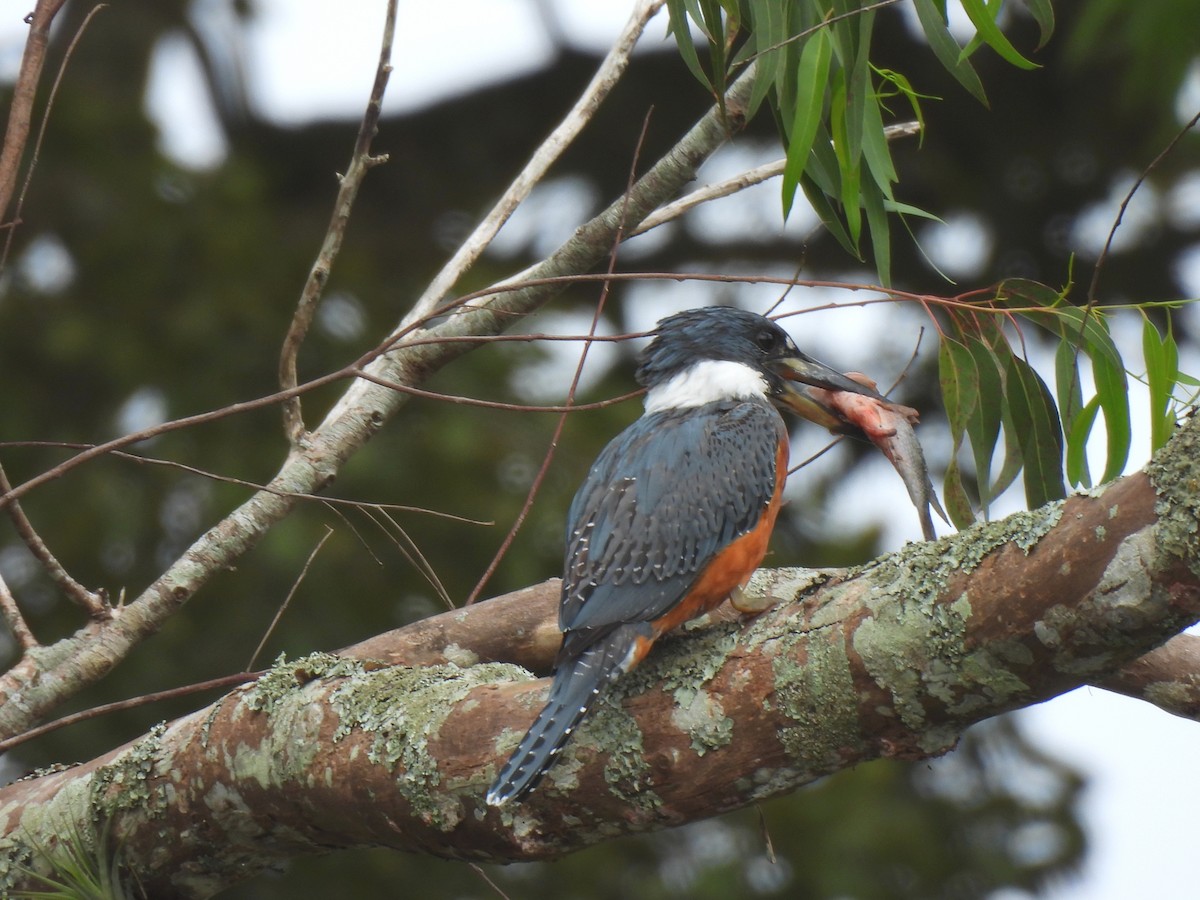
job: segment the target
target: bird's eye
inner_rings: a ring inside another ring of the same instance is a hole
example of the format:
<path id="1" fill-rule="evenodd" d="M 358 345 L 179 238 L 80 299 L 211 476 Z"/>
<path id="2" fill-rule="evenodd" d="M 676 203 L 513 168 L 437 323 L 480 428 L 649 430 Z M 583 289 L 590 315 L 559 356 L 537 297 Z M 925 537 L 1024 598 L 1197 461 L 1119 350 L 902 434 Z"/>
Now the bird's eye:
<path id="1" fill-rule="evenodd" d="M 760 349 L 766 351 L 771 351 L 776 349 L 779 345 L 779 334 L 775 331 L 771 329 L 761 329 L 756 334 L 754 338 L 755 342 Z"/>

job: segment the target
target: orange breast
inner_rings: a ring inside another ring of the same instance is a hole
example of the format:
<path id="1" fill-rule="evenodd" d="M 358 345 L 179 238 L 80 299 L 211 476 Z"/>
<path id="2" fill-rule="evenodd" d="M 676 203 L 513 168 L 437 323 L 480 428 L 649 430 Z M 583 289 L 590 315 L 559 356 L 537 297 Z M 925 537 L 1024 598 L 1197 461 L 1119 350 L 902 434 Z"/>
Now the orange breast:
<path id="1" fill-rule="evenodd" d="M 706 566 L 686 597 L 663 616 L 651 623 L 656 637 L 720 605 L 736 587 L 743 585 L 764 558 L 780 506 L 787 469 L 789 447 L 785 439 L 780 446 L 777 456 L 775 490 L 755 527 L 730 543 Z M 635 655 L 639 661 L 653 643 L 653 638 L 645 641 L 644 650 L 640 645 Z"/>

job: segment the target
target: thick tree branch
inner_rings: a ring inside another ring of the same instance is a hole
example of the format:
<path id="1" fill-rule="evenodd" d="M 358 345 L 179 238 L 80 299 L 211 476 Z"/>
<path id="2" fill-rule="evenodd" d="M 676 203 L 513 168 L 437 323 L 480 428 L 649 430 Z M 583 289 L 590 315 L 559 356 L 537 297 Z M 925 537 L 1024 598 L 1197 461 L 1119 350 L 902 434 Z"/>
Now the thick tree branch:
<path id="1" fill-rule="evenodd" d="M 1149 702 L 1168 712 L 1190 719 L 1200 721 L 1200 635 L 1180 634 L 1172 638 L 1160 647 L 1130 663 L 1113 675 L 1094 682 L 1096 686 Z"/>
<path id="2" fill-rule="evenodd" d="M 976 721 L 1051 697 L 1126 666 L 1200 618 L 1200 420 L 1189 423 L 1147 470 L 1096 491 L 891 554 L 843 576 L 796 570 L 760 571 L 750 589 L 780 604 L 750 622 L 725 621 L 669 638 L 600 705 L 538 792 L 513 809 L 489 809 L 482 792 L 545 697 L 546 683 L 502 662 L 399 667 L 322 655 L 275 667 L 267 677 L 98 760 L 0 790 L 0 828 L 10 888 L 21 883 L 13 864 L 44 866 L 32 848 L 51 847 L 72 822 L 84 834 L 103 821 L 122 859 L 154 897 L 201 897 L 295 855 L 353 846 L 382 846 L 457 858 L 512 860 L 557 856 L 617 835 L 672 826 L 787 792 L 826 774 L 880 757 L 925 758 L 943 753 Z M 490 602 L 463 615 L 483 616 Z"/>

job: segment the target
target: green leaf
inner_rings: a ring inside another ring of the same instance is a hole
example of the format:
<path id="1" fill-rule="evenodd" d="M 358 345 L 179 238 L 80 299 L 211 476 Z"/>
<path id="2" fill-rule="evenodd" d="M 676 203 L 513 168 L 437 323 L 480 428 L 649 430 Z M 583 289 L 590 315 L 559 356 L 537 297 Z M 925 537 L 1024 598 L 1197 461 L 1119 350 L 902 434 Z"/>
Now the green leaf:
<path id="1" fill-rule="evenodd" d="M 1058 415 L 1048 388 L 1028 363 L 1012 353 L 1002 359 L 1005 364 L 1005 394 L 1008 399 L 1013 425 L 1024 460 L 1024 479 L 1026 499 L 1029 508 L 1037 508 L 1048 502 L 1065 497 L 1066 491 L 1063 479 L 1062 440 Z"/>
<path id="2" fill-rule="evenodd" d="M 891 156 L 889 144 L 884 129 L 878 96 L 873 94 L 868 97 L 863 110 L 864 120 L 862 130 L 862 153 L 868 169 L 885 199 L 893 200 L 891 184 L 898 180 Z"/>
<path id="3" fill-rule="evenodd" d="M 966 432 L 969 416 L 978 399 L 978 389 L 973 360 L 964 345 L 944 335 L 939 345 L 939 380 L 945 408 L 956 450 Z"/>
<path id="4" fill-rule="evenodd" d="M 785 46 L 770 50 L 788 39 L 787 21 L 782 4 L 775 0 L 749 0 L 749 11 L 750 21 L 749 38 L 731 62 L 735 65 L 749 56 L 756 57 L 751 96 L 748 103 L 747 118 L 752 117 L 777 81 L 786 66 L 787 55 Z"/>
<path id="5" fill-rule="evenodd" d="M 993 499 L 1004 493 L 1014 483 L 1024 467 L 1024 457 L 1021 443 L 1018 437 L 1017 430 L 1013 423 L 1009 405 L 1005 404 L 1002 414 L 1004 425 L 1005 453 L 1003 461 L 999 470 L 989 488 L 989 496 Z"/>
<path id="6" fill-rule="evenodd" d="M 823 122 L 819 127 L 813 144 L 812 151 L 805 173 L 806 177 L 811 176 L 815 184 L 830 198 L 836 198 L 840 192 L 840 164 L 833 147 L 833 142 Z"/>
<path id="7" fill-rule="evenodd" d="M 1020 68 L 1028 70 L 1039 68 L 1037 64 L 1023 57 L 1008 40 L 996 23 L 995 18 L 1001 8 L 1001 4 L 994 4 L 991 10 L 980 0 L 960 0 L 962 7 L 976 28 L 979 37 L 1008 62 Z"/>
<path id="8" fill-rule="evenodd" d="M 833 135 L 833 148 L 837 159 L 839 178 L 839 196 L 848 231 L 856 248 L 859 244 L 861 229 L 860 167 L 857 160 L 849 157 L 849 142 L 846 131 L 846 90 L 842 71 L 836 71 L 834 77 L 830 115 L 831 128 Z"/>
<path id="9" fill-rule="evenodd" d="M 1040 34 L 1039 38 L 1038 49 L 1044 46 L 1052 35 L 1055 24 L 1055 17 L 1053 8 L 1050 0 L 1025 0 L 1026 5 L 1039 27 Z"/>
<path id="10" fill-rule="evenodd" d="M 847 253 L 858 258 L 859 252 L 846 231 L 841 219 L 830 203 L 827 194 L 820 189 L 810 177 L 806 174 L 801 183 L 804 192 L 812 207 L 826 227 Z"/>
<path id="11" fill-rule="evenodd" d="M 1073 485 L 1091 486 L 1085 446 L 1090 430 L 1090 423 L 1082 433 L 1076 431 L 1075 426 L 1083 408 L 1081 380 L 1078 364 L 1078 351 L 1067 341 L 1060 341 L 1055 353 L 1056 387 L 1066 444 L 1066 472 L 1068 482 Z M 1093 422 L 1098 409 L 1098 397 L 1090 417 Z"/>
<path id="12" fill-rule="evenodd" d="M 1073 419 L 1066 430 L 1066 468 L 1069 482 L 1089 489 L 1092 484 L 1086 452 L 1088 440 L 1100 407 L 1099 396 L 1092 398 Z"/>
<path id="13" fill-rule="evenodd" d="M 1127 380 L 1123 366 L 1112 364 L 1106 355 L 1092 356 L 1093 375 L 1096 391 L 1105 420 L 1107 443 L 1107 459 L 1102 481 L 1109 482 L 1120 476 L 1128 460 L 1132 437 Z"/>
<path id="14" fill-rule="evenodd" d="M 1004 406 L 1003 366 L 990 346 L 981 339 L 971 338 L 966 341 L 966 348 L 974 364 L 977 383 L 978 401 L 968 424 L 975 466 L 979 483 L 980 503 L 985 512 L 990 503 L 1007 484 L 998 491 L 991 482 L 991 466 L 1003 419 L 1002 411 Z"/>
<path id="15" fill-rule="evenodd" d="M 670 30 L 675 39 L 681 58 L 693 76 L 711 92 L 713 91 L 713 84 L 700 62 L 690 30 L 688 15 L 684 0 L 667 0 Z"/>
<path id="16" fill-rule="evenodd" d="M 1073 307 L 1064 302 L 1062 293 L 1037 283 L 1021 279 L 1016 279 L 1003 283 L 997 300 L 1006 306 L 1032 306 L 1036 309 L 1021 311 L 1022 317 L 1055 334 L 1062 341 L 1087 355 L 1092 365 L 1094 385 L 1105 421 L 1107 456 L 1102 481 L 1111 481 L 1120 475 L 1126 465 L 1131 445 L 1131 430 L 1127 379 L 1123 359 L 1111 337 L 1104 313 L 1089 307 Z"/>
<path id="17" fill-rule="evenodd" d="M 900 95 L 908 101 L 914 117 L 917 121 L 920 131 L 919 141 L 923 141 L 925 126 L 923 113 L 920 103 L 920 99 L 940 99 L 927 95 L 918 94 L 909 81 L 903 74 L 890 69 L 876 67 L 875 71 L 887 82 L 893 85 Z"/>
<path id="18" fill-rule="evenodd" d="M 891 280 L 890 225 L 884 203 L 885 199 L 876 183 L 869 179 L 861 185 L 861 195 L 866 213 L 871 240 L 877 275 L 882 286 L 890 286 Z"/>
<path id="19" fill-rule="evenodd" d="M 1143 317 L 1143 351 L 1146 367 L 1147 384 L 1149 389 L 1151 436 L 1152 451 L 1160 448 L 1171 438 L 1175 425 L 1175 417 L 1172 407 L 1173 392 L 1178 379 L 1178 350 L 1170 330 L 1163 338 L 1148 317 Z"/>
<path id="20" fill-rule="evenodd" d="M 979 340 L 987 351 L 986 355 L 977 352 L 976 356 L 984 372 L 992 374 L 982 363 L 990 362 L 995 369 L 994 377 L 999 380 L 998 388 L 993 382 L 989 384 L 988 407 L 999 410 L 1003 429 L 1005 450 L 1000 470 L 989 486 L 981 490 L 982 497 L 990 499 L 995 498 L 1007 491 L 1024 468 L 1024 455 L 1018 427 L 1014 420 L 1012 405 L 1008 402 L 1007 387 L 1007 373 L 1012 350 L 999 327 L 993 322 L 985 320 Z M 985 502 L 984 511 L 988 508 Z"/>
<path id="21" fill-rule="evenodd" d="M 948 513 L 956 527 L 961 529 L 973 523 L 974 513 L 963 485 L 958 455 L 967 431 L 969 421 L 977 403 L 978 391 L 974 365 L 970 355 L 963 345 L 948 336 L 943 336 L 939 346 L 939 380 L 946 412 L 950 425 L 953 447 L 943 486 L 943 495 Z"/>
<path id="22" fill-rule="evenodd" d="M 898 213 L 903 216 L 909 215 L 926 219 L 943 224 L 945 223 L 940 217 L 917 207 L 906 203 L 889 200 L 885 205 L 889 211 Z"/>
<path id="23" fill-rule="evenodd" d="M 802 178 L 823 111 L 825 92 L 830 70 L 831 41 L 827 29 L 821 28 L 806 41 L 802 51 L 796 81 L 796 106 L 788 136 L 787 160 L 782 184 L 784 213 L 785 219 L 790 212 L 796 189 Z"/>
<path id="24" fill-rule="evenodd" d="M 846 65 L 849 72 L 846 101 L 846 157 L 857 169 L 861 158 L 866 120 L 866 105 L 870 102 L 875 102 L 870 74 L 869 54 L 871 37 L 875 15 L 873 11 L 864 11 L 854 20 L 846 20 L 846 24 L 857 23 L 857 38 L 852 66 Z"/>
<path id="25" fill-rule="evenodd" d="M 1056 388 L 1059 407 L 1064 424 L 1068 425 L 1080 411 L 1083 405 L 1080 372 L 1077 364 L 1078 352 L 1069 342 L 1060 341 L 1055 355 Z"/>
<path id="26" fill-rule="evenodd" d="M 1127 463 L 1132 438 L 1129 406 L 1128 385 L 1123 360 L 1110 334 L 1105 316 L 1100 311 L 1069 307 L 1056 308 L 1052 317 L 1039 316 L 1032 319 L 1060 336 L 1062 340 L 1081 349 L 1089 358 L 1092 364 L 1094 386 L 1105 421 L 1107 456 L 1102 481 L 1111 481 L 1120 475 Z"/>
<path id="27" fill-rule="evenodd" d="M 708 39 L 710 59 L 712 85 L 718 101 L 722 108 L 727 87 L 727 51 L 726 28 L 731 26 L 736 29 L 736 24 L 727 22 L 720 0 L 700 0 L 703 17 L 702 28 Z"/>
<path id="28" fill-rule="evenodd" d="M 982 83 L 967 59 L 961 57 L 961 49 L 947 28 L 944 3 L 941 7 L 933 0 L 913 0 L 919 21 L 934 54 L 948 71 L 958 80 L 961 85 L 986 106 L 988 102 Z"/>
<path id="29" fill-rule="evenodd" d="M 963 483 L 960 469 L 957 460 L 952 457 L 948 466 L 943 484 L 942 496 L 946 511 L 956 528 L 960 530 L 967 528 L 975 523 L 975 514 Z"/>

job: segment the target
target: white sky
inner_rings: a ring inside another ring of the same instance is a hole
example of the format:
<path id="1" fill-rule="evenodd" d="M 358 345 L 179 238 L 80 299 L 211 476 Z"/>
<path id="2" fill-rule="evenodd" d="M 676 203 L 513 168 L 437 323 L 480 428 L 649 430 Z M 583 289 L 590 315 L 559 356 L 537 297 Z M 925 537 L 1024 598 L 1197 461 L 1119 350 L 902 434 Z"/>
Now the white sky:
<path id="1" fill-rule="evenodd" d="M 1081 766 L 1091 779 L 1086 798 L 1087 825 L 1093 844 L 1081 881 L 1054 889 L 1053 900 L 1127 900 L 1134 897 L 1188 898 L 1197 896 L 1194 853 L 1200 833 L 1200 781 L 1195 770 L 1200 727 L 1143 704 L 1093 689 L 1082 689 L 1023 713 L 1022 719 L 1044 745 Z M 332 117 L 347 117 L 347 149 L 374 76 L 384 0 L 360 0 L 352 8 L 322 0 L 258 0 L 263 12 L 250 32 L 244 51 L 254 107 L 287 124 Z M 386 110 L 398 111 L 432 103 L 500 76 L 514 74 L 544 64 L 551 49 L 548 38 L 529 0 L 464 0 L 435 5 L 402 0 Z M 202 167 L 218 163 L 222 150 L 190 52 L 181 39 L 160 46 L 146 103 L 162 127 L 164 148 L 186 164 Z M 905 511 L 885 532 L 889 547 L 919 536 L 903 487 L 883 467 L 881 478 L 858 479 L 836 498 L 836 509 L 874 511 L 887 506 Z M 574 43 L 603 48 L 624 21 L 629 4 L 574 0 L 549 3 L 558 13 L 557 24 Z M 877 306 L 867 310 L 793 319 L 787 324 L 804 344 L 802 330 L 846 327 L 846 318 L 877 333 L 906 327 L 915 342 L 917 326 L 907 312 Z M 0 0 L 0 76 L 11 81 L 24 35 L 23 17 L 30 3 Z M 639 288 L 656 296 L 644 307 L 668 311 L 688 304 L 679 285 Z M 1141 468 L 1147 457 L 1147 441 L 1138 418 L 1139 431 L 1129 468 Z M 1084 224 L 1088 238 L 1109 220 L 1100 211 Z M 941 246 L 954 235 L 932 235 L 933 252 L 948 252 Z M 196 0 L 206 9 L 221 10 L 225 0 Z M 847 358 L 825 360 L 851 368 L 861 364 Z M 661 24 L 651 29 L 654 41 L 663 40 Z M 1200 251 L 1192 265 L 1200 283 Z M 1195 209 L 1174 199 L 1171 209 Z M 934 344 L 927 336 L 924 349 L 932 353 Z M 1193 179 L 1187 189 L 1194 193 L 1200 181 Z"/>

